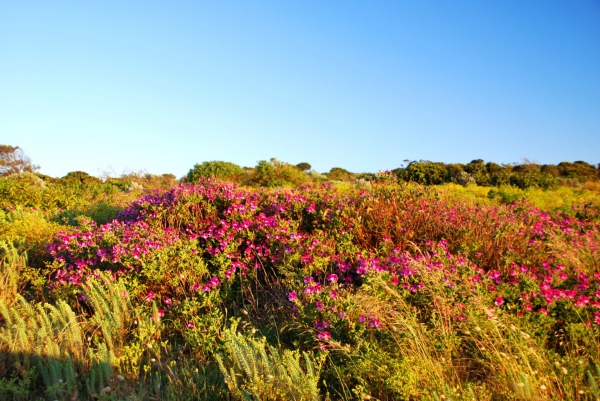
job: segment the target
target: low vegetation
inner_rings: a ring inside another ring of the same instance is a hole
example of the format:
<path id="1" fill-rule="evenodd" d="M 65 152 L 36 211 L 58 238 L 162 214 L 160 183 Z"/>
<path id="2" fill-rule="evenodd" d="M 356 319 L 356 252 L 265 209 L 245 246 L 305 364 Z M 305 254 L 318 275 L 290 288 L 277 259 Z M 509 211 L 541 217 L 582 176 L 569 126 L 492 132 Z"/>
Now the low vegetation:
<path id="1" fill-rule="evenodd" d="M 335 400 L 454 400 L 541 399 L 592 400 L 600 399 L 600 205 L 596 190 L 585 181 L 551 187 L 510 185 L 484 186 L 473 183 L 419 183 L 398 178 L 409 170 L 358 176 L 340 168 L 323 175 L 311 171 L 308 162 L 295 166 L 272 159 L 248 170 L 217 162 L 195 166 L 180 185 L 174 177 L 133 174 L 101 180 L 78 171 L 56 180 L 27 170 L 0 179 L 0 400 L 144 399 Z"/>

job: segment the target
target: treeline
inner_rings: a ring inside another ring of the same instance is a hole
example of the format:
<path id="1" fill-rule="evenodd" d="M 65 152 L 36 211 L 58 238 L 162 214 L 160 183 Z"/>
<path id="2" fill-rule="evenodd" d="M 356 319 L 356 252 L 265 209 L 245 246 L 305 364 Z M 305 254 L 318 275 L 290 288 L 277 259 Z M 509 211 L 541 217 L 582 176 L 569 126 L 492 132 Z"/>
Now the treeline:
<path id="1" fill-rule="evenodd" d="M 44 189 L 49 186 L 42 196 L 51 197 L 51 188 L 63 193 L 82 187 L 93 187 L 102 192 L 108 193 L 171 188 L 181 182 L 194 183 L 200 179 L 213 177 L 255 187 L 294 187 L 325 182 L 341 182 L 359 186 L 369 186 L 371 182 L 382 178 L 426 185 L 440 185 L 446 183 L 453 183 L 462 185 L 475 184 L 479 186 L 513 186 L 521 189 L 534 188 L 550 189 L 559 185 L 600 190 L 600 163 L 597 167 L 584 161 L 562 162 L 556 165 L 534 163 L 524 159 L 522 163 L 502 164 L 476 159 L 467 164 L 434 162 L 425 160 L 413 161 L 406 160 L 407 166 L 402 166 L 384 174 L 378 173 L 355 173 L 337 166 L 324 173 L 316 172 L 309 163 L 303 162 L 295 165 L 272 158 L 268 161 L 260 160 L 255 167 L 243 167 L 226 161 L 207 161 L 194 165 L 184 177 L 178 178 L 172 174 L 155 175 L 142 172 L 123 173 L 118 177 L 108 173 L 101 179 L 80 171 L 71 172 L 59 179 L 38 173 L 39 166 L 33 164 L 20 148 L 7 145 L 0 145 L 0 177 L 4 177 L 0 185 L 0 197 L 13 199 L 16 195 L 31 196 L 23 188 L 37 187 Z"/>
<path id="2" fill-rule="evenodd" d="M 522 164 L 499 164 L 492 162 L 485 163 L 481 158 L 466 164 L 450 164 L 420 160 L 411 162 L 407 166 L 395 169 L 390 172 L 399 181 L 419 183 L 425 185 L 440 185 L 446 183 L 454 183 L 462 185 L 475 184 L 481 186 L 513 186 L 523 189 L 532 187 L 548 189 L 560 185 L 578 186 L 588 183 L 600 183 L 600 169 L 584 161 L 562 162 L 557 165 L 541 165 L 524 160 Z M 182 180 L 188 182 L 195 182 L 202 177 L 216 177 L 247 185 L 272 187 L 283 186 L 294 186 L 317 181 L 337 181 L 364 184 L 380 178 L 381 174 L 371 173 L 354 173 L 339 167 L 334 167 L 328 172 L 322 174 L 312 170 L 310 164 L 304 162 L 295 166 L 275 159 L 268 161 L 260 161 L 255 168 L 241 167 L 230 162 L 213 161 L 196 164 Z"/>
<path id="3" fill-rule="evenodd" d="M 525 189 L 530 187 L 549 188 L 559 185 L 568 185 L 575 186 L 587 183 L 600 181 L 600 169 L 584 161 L 562 162 L 557 165 L 542 165 L 530 162 L 526 160 L 519 164 L 499 164 L 492 162 L 485 163 L 482 159 L 476 159 L 467 164 L 447 164 L 439 162 L 421 161 L 412 162 L 405 168 L 398 168 L 393 171 L 398 178 L 405 181 L 412 181 L 427 185 L 437 185 L 447 183 L 454 183 L 465 185 L 472 183 L 482 186 L 496 186 L 509 185 Z"/>

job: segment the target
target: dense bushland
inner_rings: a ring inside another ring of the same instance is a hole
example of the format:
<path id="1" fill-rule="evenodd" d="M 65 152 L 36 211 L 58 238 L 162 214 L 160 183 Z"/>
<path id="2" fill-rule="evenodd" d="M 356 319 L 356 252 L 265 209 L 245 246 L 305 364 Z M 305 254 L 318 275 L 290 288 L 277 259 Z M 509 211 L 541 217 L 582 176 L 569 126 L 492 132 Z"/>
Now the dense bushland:
<path id="1" fill-rule="evenodd" d="M 144 189 L 123 179 L 100 181 L 79 172 L 58 180 L 27 173 L 1 178 L 0 267 L 0 399 L 454 399 L 595 399 L 600 397 L 600 218 L 597 199 L 581 189 L 565 188 L 566 192 L 499 186 L 491 196 L 489 188 L 454 185 L 428 187 L 412 183 L 398 183 L 396 174 L 379 174 L 352 185 L 328 182 L 297 167 L 272 160 L 253 172 L 243 172 L 258 188 L 198 177 L 171 189 Z M 284 188 L 296 179 L 300 188 Z M 339 177 L 352 173 L 338 169 Z"/>

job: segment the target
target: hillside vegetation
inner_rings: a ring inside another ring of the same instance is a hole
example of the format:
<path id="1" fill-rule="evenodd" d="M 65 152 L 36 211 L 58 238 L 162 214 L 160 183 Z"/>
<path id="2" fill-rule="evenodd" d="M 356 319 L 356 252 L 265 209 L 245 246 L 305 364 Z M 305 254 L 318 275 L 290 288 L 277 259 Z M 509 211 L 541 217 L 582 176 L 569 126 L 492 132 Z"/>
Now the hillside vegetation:
<path id="1" fill-rule="evenodd" d="M 517 179 L 499 182 L 485 167 L 491 182 L 463 169 L 474 181 L 419 182 L 410 174 L 429 163 L 417 162 L 395 172 L 357 175 L 340 168 L 325 175 L 313 172 L 307 162 L 298 167 L 272 159 L 249 170 L 219 161 L 196 165 L 180 184 L 172 175 L 133 174 L 101 180 L 79 171 L 57 179 L 26 170 L 0 178 L 0 400 L 144 399 L 359 400 L 461 400 L 536 399 L 595 400 L 600 398 L 600 206 L 594 175 L 563 178 L 541 168 L 535 174 L 549 174 L 556 178 L 554 185 L 517 185 Z"/>

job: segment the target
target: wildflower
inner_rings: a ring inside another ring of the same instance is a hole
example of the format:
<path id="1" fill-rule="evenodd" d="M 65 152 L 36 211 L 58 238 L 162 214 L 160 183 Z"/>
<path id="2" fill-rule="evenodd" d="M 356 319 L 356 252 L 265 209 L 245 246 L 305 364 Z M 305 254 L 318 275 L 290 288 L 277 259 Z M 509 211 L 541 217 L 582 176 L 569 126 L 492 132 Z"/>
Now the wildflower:
<path id="1" fill-rule="evenodd" d="M 330 339 L 331 337 L 331 333 L 328 331 L 322 331 L 317 334 L 318 339 L 322 341 L 325 341 Z"/>
<path id="2" fill-rule="evenodd" d="M 503 304 L 504 302 L 504 298 L 502 297 L 497 297 L 494 303 L 495 303 L 495 305 L 499 306 Z"/>
<path id="3" fill-rule="evenodd" d="M 365 316 L 361 314 L 359 317 L 359 321 L 360 323 L 364 323 L 366 321 L 366 317 Z"/>
<path id="4" fill-rule="evenodd" d="M 160 317 L 164 317 L 164 311 L 165 313 L 164 309 L 158 309 L 158 316 Z"/>
<path id="5" fill-rule="evenodd" d="M 288 296 L 289 301 L 293 302 L 294 301 L 297 299 L 297 295 L 295 291 L 293 291 L 289 293 Z"/>
<path id="6" fill-rule="evenodd" d="M 152 291 L 148 291 L 148 292 L 145 297 L 146 302 L 151 302 L 155 297 L 155 293 Z"/>
<path id="7" fill-rule="evenodd" d="M 318 311 L 322 311 L 323 309 L 323 305 L 321 301 L 317 301 L 316 303 L 316 307 Z"/>
<path id="8" fill-rule="evenodd" d="M 189 321 L 187 324 L 187 327 L 190 328 L 194 328 L 195 326 L 195 325 L 193 321 Z"/>
<path id="9" fill-rule="evenodd" d="M 210 281 L 211 286 L 215 287 L 219 285 L 220 282 L 218 278 L 217 277 L 213 277 Z"/>
<path id="10" fill-rule="evenodd" d="M 338 297 L 338 294 L 336 290 L 334 290 L 336 289 L 332 290 L 330 294 L 331 298 L 335 299 L 336 298 Z"/>

